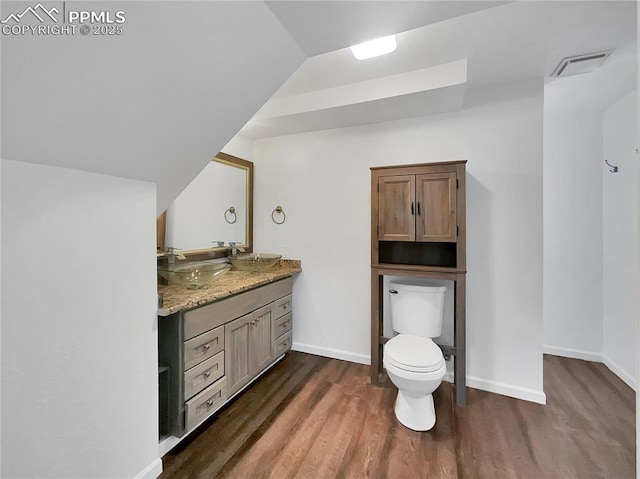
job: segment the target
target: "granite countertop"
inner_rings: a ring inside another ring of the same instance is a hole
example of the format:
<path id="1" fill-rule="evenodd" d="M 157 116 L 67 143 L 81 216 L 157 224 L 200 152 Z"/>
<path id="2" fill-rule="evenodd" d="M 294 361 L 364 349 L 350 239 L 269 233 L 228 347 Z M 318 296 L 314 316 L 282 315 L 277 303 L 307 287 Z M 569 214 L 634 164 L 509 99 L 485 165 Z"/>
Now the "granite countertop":
<path id="1" fill-rule="evenodd" d="M 168 286 L 158 285 L 158 293 L 163 295 L 163 305 L 157 312 L 158 316 L 166 316 L 202 305 L 220 300 L 245 291 L 289 277 L 301 271 L 301 260 L 285 260 L 281 259 L 277 265 L 263 273 L 252 273 L 232 269 L 220 277 L 214 284 L 207 288 L 197 289 L 189 289 L 174 285 Z"/>

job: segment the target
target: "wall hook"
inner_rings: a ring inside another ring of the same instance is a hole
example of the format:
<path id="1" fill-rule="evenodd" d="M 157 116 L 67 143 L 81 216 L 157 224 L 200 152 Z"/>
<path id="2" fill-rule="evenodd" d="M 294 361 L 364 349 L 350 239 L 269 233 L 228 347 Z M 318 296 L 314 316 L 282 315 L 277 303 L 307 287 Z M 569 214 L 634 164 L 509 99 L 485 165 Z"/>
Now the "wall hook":
<path id="1" fill-rule="evenodd" d="M 282 207 L 278 205 L 272 212 L 271 217 L 272 217 L 272 221 L 277 224 L 282 224 L 286 221 L 286 216 L 284 211 Z M 276 214 L 282 215 L 282 217 L 281 221 L 276 220 Z"/>
<path id="2" fill-rule="evenodd" d="M 613 173 L 617 173 L 619 168 L 618 167 L 611 164 L 605 159 L 605 163 L 612 169 L 608 170 Z"/>

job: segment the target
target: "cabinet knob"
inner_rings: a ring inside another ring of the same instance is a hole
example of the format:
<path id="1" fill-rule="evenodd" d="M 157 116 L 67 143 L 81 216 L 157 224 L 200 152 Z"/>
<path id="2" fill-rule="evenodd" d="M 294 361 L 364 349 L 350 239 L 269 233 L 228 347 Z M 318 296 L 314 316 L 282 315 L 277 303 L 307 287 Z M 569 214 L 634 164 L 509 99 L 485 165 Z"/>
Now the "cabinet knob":
<path id="1" fill-rule="evenodd" d="M 256 320 L 253 320 L 249 322 L 250 325 L 254 325 L 256 324 Z"/>
<path id="2" fill-rule="evenodd" d="M 204 377 L 207 378 L 209 378 L 211 376 L 211 372 L 209 371 L 205 371 L 204 373 Z"/>
<path id="3" fill-rule="evenodd" d="M 210 343 L 207 343 L 203 345 L 203 348 L 205 351 L 210 349 Z"/>
<path id="4" fill-rule="evenodd" d="M 214 399 L 209 399 L 206 403 L 208 407 L 211 407 L 212 406 L 214 401 L 212 400 Z"/>

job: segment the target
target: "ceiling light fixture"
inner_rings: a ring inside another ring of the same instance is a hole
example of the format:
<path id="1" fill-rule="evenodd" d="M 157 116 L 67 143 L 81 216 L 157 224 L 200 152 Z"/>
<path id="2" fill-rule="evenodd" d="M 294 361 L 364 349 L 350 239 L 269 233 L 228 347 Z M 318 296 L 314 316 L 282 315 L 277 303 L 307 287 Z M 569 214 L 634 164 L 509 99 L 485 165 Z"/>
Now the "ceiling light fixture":
<path id="1" fill-rule="evenodd" d="M 363 60 L 390 53 L 395 50 L 397 45 L 395 35 L 384 37 L 361 43 L 350 47 L 355 58 L 359 60 Z"/>

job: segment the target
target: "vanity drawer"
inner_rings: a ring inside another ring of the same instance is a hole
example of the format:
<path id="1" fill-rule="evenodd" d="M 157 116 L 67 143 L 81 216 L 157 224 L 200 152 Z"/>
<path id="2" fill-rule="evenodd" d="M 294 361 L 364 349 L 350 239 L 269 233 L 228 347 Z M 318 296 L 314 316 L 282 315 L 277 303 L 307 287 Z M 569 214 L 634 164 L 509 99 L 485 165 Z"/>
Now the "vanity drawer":
<path id="1" fill-rule="evenodd" d="M 212 330 L 184 342 L 184 369 L 188 370 L 202 361 L 212 357 L 224 349 L 224 325 Z"/>
<path id="2" fill-rule="evenodd" d="M 292 309 L 292 295 L 290 294 L 274 302 L 274 318 L 278 318 L 288 313 L 291 313 Z"/>
<path id="3" fill-rule="evenodd" d="M 292 335 L 291 331 L 289 331 L 275 340 L 274 339 L 273 346 L 273 355 L 275 359 L 282 354 L 283 354 L 291 349 L 292 341 Z"/>
<path id="4" fill-rule="evenodd" d="M 184 399 L 188 399 L 192 396 L 213 383 L 224 375 L 224 351 L 223 351 L 210 358 L 185 372 L 184 377 Z"/>
<path id="5" fill-rule="evenodd" d="M 292 329 L 292 313 L 289 312 L 283 316 L 273 321 L 272 335 L 274 340 Z"/>
<path id="6" fill-rule="evenodd" d="M 225 403 L 227 396 L 226 377 L 223 377 L 215 383 L 185 403 L 185 427 L 187 431 L 192 429 L 209 416 Z"/>

